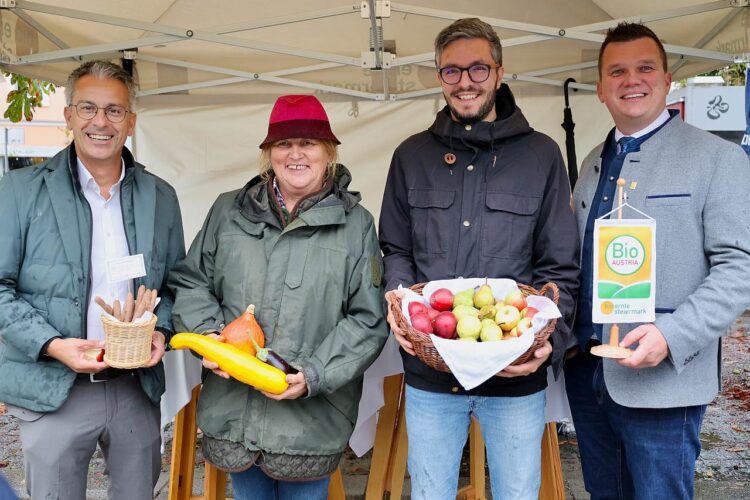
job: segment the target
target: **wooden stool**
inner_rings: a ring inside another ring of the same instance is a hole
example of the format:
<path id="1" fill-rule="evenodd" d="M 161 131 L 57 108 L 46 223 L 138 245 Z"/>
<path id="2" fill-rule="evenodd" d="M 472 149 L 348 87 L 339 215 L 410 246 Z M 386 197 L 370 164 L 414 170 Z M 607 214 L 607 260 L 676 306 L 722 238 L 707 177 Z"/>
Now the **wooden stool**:
<path id="1" fill-rule="evenodd" d="M 390 499 L 401 499 L 406 468 L 407 440 L 405 417 L 403 374 L 384 378 L 384 405 L 379 414 L 369 476 L 364 500 L 382 500 L 387 491 Z M 547 423 L 541 445 L 542 460 L 541 483 L 539 495 L 540 500 L 564 500 L 565 497 L 556 428 L 555 423 Z M 467 486 L 458 490 L 456 499 L 465 500 L 482 500 L 486 498 L 485 451 L 484 443 L 478 422 L 472 419 L 469 435 L 470 461 L 470 480 Z"/>
<path id="2" fill-rule="evenodd" d="M 196 386 L 193 390 L 190 402 L 182 408 L 175 418 L 174 424 L 168 500 L 225 500 L 227 474 L 205 461 L 204 482 L 204 490 L 202 495 L 192 496 L 195 462 L 196 435 L 197 431 L 196 420 L 197 401 L 201 390 L 200 386 Z M 345 494 L 340 466 L 332 475 L 329 484 L 329 500 L 345 500 Z"/>

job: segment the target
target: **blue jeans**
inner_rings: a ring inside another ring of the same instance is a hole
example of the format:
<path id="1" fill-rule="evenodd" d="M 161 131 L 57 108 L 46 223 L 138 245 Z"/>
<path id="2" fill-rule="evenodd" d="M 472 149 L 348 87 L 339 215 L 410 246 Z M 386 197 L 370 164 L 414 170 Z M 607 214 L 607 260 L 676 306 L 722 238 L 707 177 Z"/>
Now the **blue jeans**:
<path id="1" fill-rule="evenodd" d="M 471 415 L 478 419 L 486 447 L 493 498 L 505 500 L 519 499 L 537 500 L 541 477 L 541 444 L 545 423 L 544 411 L 545 391 L 522 397 L 488 397 L 427 392 L 407 385 L 405 410 L 408 436 L 408 467 L 411 479 L 411 498 L 415 500 L 455 500 L 458 484 L 459 467 L 463 449 L 467 439 Z"/>
<path id="2" fill-rule="evenodd" d="M 266 475 L 259 467 L 254 465 L 247 470 L 240 473 L 230 473 L 233 491 L 233 498 L 237 500 L 327 500 L 329 477 L 317 480 L 307 481 L 286 481 L 276 480 Z"/>
<path id="3" fill-rule="evenodd" d="M 566 388 L 578 440 L 585 486 L 593 500 L 616 499 L 663 500 L 693 499 L 695 461 L 700 453 L 700 429 L 706 406 L 698 406 L 658 409 L 625 407 L 614 402 L 609 395 L 604 382 L 601 359 L 588 353 L 581 352 L 565 364 Z"/>

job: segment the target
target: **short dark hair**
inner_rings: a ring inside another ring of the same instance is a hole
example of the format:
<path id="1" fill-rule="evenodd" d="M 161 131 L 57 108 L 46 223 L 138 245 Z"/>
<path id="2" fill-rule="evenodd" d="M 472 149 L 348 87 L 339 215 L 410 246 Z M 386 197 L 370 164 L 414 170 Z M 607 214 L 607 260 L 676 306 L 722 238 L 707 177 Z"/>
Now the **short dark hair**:
<path id="1" fill-rule="evenodd" d="M 119 65 L 103 60 L 97 60 L 84 63 L 74 70 L 69 76 L 65 85 L 66 105 L 72 105 L 74 88 L 77 81 L 86 76 L 91 76 L 101 79 L 113 79 L 119 81 L 125 85 L 128 93 L 130 110 L 134 112 L 137 85 L 131 75 Z"/>
<path id="2" fill-rule="evenodd" d="M 612 43 L 627 42 L 645 38 L 651 38 L 656 44 L 659 51 L 663 69 L 666 73 L 668 71 L 666 51 L 661 41 L 651 29 L 640 23 L 636 23 L 622 22 L 607 31 L 605 38 L 600 48 L 598 58 L 598 65 L 599 79 L 602 75 L 602 62 L 604 50 L 608 44 Z"/>
<path id="3" fill-rule="evenodd" d="M 442 52 L 446 46 L 455 41 L 461 39 L 482 39 L 487 40 L 490 46 L 492 58 L 498 66 L 502 66 L 502 47 L 499 37 L 491 25 L 477 18 L 463 18 L 455 21 L 440 32 L 435 39 L 435 61 L 436 67 L 439 67 L 439 62 Z"/>

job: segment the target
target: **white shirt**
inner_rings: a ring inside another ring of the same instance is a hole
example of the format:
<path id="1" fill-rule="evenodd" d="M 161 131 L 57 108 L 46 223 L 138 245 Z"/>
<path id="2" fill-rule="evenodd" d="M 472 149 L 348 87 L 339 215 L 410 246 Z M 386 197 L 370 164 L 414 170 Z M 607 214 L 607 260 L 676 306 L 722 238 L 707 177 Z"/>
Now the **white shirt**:
<path id="1" fill-rule="evenodd" d="M 623 134 L 619 129 L 615 128 L 615 136 L 614 138 L 616 142 L 626 135 L 630 137 L 637 138 L 645 135 L 654 130 L 660 126 L 668 120 L 670 116 L 668 110 L 665 108 L 659 116 L 650 124 L 646 127 L 632 134 Z"/>
<path id="2" fill-rule="evenodd" d="M 110 306 L 115 298 L 123 305 L 127 295 L 130 281 L 111 283 L 107 281 L 106 265 L 108 260 L 124 257 L 130 255 L 124 227 L 121 204 L 121 183 L 124 176 L 124 160 L 121 164 L 121 174 L 119 180 L 109 189 L 110 197 L 106 200 L 100 193 L 100 189 L 93 177 L 79 159 L 77 163 L 78 176 L 83 193 L 90 206 L 92 219 L 90 275 L 91 288 L 87 314 L 87 338 L 91 340 L 104 340 L 104 334 L 100 317 L 103 311 L 94 301 L 96 295 L 101 296 Z"/>

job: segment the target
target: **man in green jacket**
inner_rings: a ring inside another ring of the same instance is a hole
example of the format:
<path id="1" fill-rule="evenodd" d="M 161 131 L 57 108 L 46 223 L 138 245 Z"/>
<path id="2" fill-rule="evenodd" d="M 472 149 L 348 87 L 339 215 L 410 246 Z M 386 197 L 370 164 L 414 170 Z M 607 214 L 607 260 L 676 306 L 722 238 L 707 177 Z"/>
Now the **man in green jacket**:
<path id="1" fill-rule="evenodd" d="M 185 254 L 180 209 L 173 188 L 138 165 L 124 145 L 135 126 L 134 102 L 136 86 L 131 76 L 119 66 L 102 61 L 85 63 L 71 74 L 66 85 L 65 120 L 74 137 L 73 144 L 45 163 L 7 173 L 0 181 L 0 401 L 6 402 L 10 413 L 19 418 L 26 470 L 26 486 L 31 498 L 85 499 L 88 463 L 98 444 L 103 450 L 110 478 L 109 499 L 151 499 L 160 468 L 159 399 L 164 390 L 164 372 L 161 359 L 172 331 L 171 314 L 173 299 L 165 285 L 169 269 Z M 94 303 L 95 296 L 123 301 L 128 293 L 141 285 L 158 290 L 161 300 L 155 311 L 158 321 L 152 336 L 151 357 L 143 369 L 119 370 L 87 357 L 85 352 L 104 347 L 99 307 Z"/>

